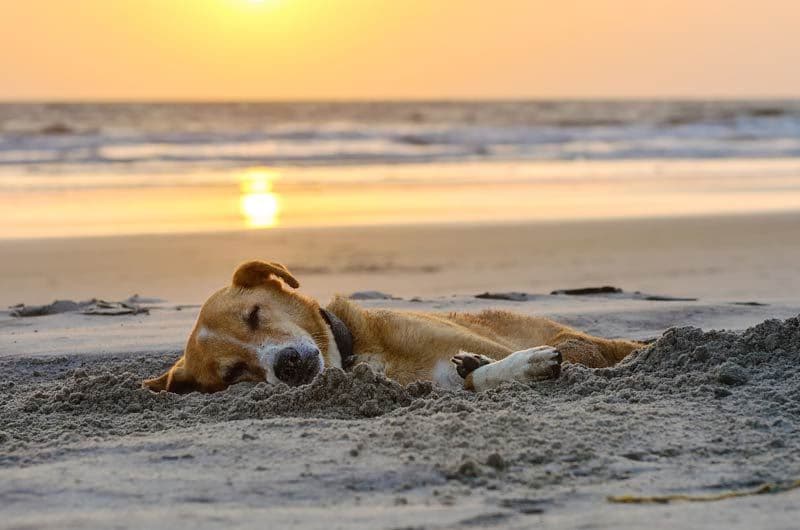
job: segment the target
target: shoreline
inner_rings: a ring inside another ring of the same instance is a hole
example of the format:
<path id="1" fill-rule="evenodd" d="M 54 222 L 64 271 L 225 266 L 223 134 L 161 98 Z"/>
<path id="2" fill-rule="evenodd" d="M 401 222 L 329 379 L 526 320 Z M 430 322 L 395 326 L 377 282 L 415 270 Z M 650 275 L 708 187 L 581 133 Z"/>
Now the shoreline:
<path id="1" fill-rule="evenodd" d="M 0 244 L 33 244 L 50 242 L 79 241 L 94 241 L 113 240 L 123 238 L 162 238 L 193 237 L 280 233 L 287 234 L 309 232 L 328 232 L 337 233 L 341 231 L 362 230 L 422 229 L 427 230 L 441 228 L 445 229 L 506 228 L 512 229 L 539 226 L 601 225 L 605 224 L 649 222 L 662 223 L 674 222 L 731 221 L 747 219 L 756 220 L 796 220 L 800 223 L 800 208 L 775 211 L 753 211 L 733 213 L 695 213 L 683 215 L 659 215 L 635 217 L 621 216 L 615 217 L 518 220 L 435 221 L 423 222 L 411 220 L 393 223 L 325 225 L 285 225 L 269 227 L 227 228 L 212 230 L 148 232 L 112 234 L 94 234 L 63 236 L 19 237 L 0 237 Z"/>

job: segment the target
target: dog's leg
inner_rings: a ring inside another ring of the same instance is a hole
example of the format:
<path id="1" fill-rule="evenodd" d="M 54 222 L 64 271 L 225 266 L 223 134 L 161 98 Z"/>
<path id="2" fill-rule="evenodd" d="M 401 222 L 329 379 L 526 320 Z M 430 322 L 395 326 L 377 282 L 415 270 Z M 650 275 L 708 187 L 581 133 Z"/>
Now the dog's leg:
<path id="1" fill-rule="evenodd" d="M 468 390 L 479 391 L 490 389 L 506 381 L 528 382 L 556 378 L 560 375 L 562 357 L 561 353 L 551 346 L 541 346 L 518 351 L 498 361 L 493 361 L 483 356 L 467 353 L 460 353 L 451 360 L 456 366 L 459 374 L 464 378 L 464 388 Z"/>
<path id="2" fill-rule="evenodd" d="M 563 333 L 556 337 L 552 343 L 563 355 L 565 361 L 586 366 L 592 368 L 601 368 L 613 366 L 637 349 L 644 348 L 643 344 L 630 341 L 605 339 L 576 334 Z"/>

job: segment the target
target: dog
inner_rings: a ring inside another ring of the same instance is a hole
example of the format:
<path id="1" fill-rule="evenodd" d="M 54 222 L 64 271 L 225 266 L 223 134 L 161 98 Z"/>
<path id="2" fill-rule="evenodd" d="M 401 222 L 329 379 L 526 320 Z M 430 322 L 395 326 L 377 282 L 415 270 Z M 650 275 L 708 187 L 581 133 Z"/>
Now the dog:
<path id="1" fill-rule="evenodd" d="M 478 314 L 410 312 L 381 309 L 365 309 L 338 295 L 324 309 L 314 300 L 297 292 L 299 283 L 286 267 L 276 262 L 252 261 L 243 264 L 234 272 L 231 285 L 216 292 L 203 304 L 182 356 L 170 369 L 160 376 L 143 382 L 144 387 L 156 392 L 217 392 L 239 382 L 285 383 L 292 386 L 308 384 L 327 367 L 349 369 L 357 363 L 365 363 L 401 384 L 424 380 L 446 388 L 485 391 L 507 381 L 529 382 L 557 378 L 563 361 L 597 368 L 613 366 L 643 345 L 633 341 L 593 337 L 545 318 L 534 317 L 501 310 L 486 310 Z"/>

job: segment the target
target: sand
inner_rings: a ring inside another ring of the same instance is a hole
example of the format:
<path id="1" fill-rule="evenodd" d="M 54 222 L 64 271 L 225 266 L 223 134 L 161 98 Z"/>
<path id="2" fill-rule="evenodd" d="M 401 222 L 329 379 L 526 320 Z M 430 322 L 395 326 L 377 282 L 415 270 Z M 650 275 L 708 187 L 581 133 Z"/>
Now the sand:
<path id="1" fill-rule="evenodd" d="M 581 527 L 654 528 L 694 527 L 793 528 L 800 513 L 800 490 L 706 503 L 623 505 L 608 502 L 608 495 L 692 495 L 745 490 L 764 483 L 788 484 L 800 475 L 800 306 L 741 306 L 722 301 L 674 302 L 645 299 L 630 292 L 589 296 L 537 295 L 519 302 L 468 297 L 431 297 L 422 301 L 376 299 L 359 303 L 379 307 L 476 310 L 491 305 L 547 314 L 599 335 L 653 337 L 656 342 L 613 369 L 593 370 L 567 364 L 559 380 L 532 385 L 508 384 L 484 394 L 446 391 L 421 382 L 404 388 L 361 365 L 348 374 L 332 368 L 305 388 L 244 383 L 213 395 L 154 394 L 140 388 L 140 380 L 162 370 L 174 360 L 197 309 L 155 303 L 148 315 L 99 316 L 74 313 L 24 318 L 0 317 L 0 370 L 7 375 L 0 384 L 0 494 L 3 528 L 82 527 L 236 527 L 369 528 Z M 668 327 L 672 321 L 743 329 L 739 331 L 702 331 L 694 327 Z M 100 340 L 56 340 L 77 325 Z"/>
<path id="2" fill-rule="evenodd" d="M 238 263 L 255 258 L 279 261 L 291 267 L 306 293 L 323 300 L 336 293 L 376 290 L 407 298 L 475 294 L 487 291 L 521 291 L 538 294 L 575 287 L 612 285 L 630 291 L 693 298 L 721 298 L 743 302 L 776 299 L 796 301 L 800 295 L 800 275 L 796 274 L 800 257 L 800 217 L 796 214 L 755 216 L 612 220 L 607 221 L 517 224 L 346 227 L 319 229 L 279 229 L 245 232 L 35 240 L 0 240 L 0 308 L 17 304 L 47 304 L 56 299 L 84 300 L 94 297 L 107 300 L 124 300 L 133 293 L 167 299 L 176 304 L 198 304 L 227 281 Z"/>

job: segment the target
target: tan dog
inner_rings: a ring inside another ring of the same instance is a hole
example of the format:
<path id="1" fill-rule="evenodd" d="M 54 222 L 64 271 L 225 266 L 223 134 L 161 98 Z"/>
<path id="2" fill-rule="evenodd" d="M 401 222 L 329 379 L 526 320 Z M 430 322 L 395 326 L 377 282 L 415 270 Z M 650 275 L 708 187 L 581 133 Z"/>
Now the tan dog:
<path id="1" fill-rule="evenodd" d="M 300 284 L 282 264 L 253 261 L 241 265 L 234 274 L 232 284 L 214 293 L 203 305 L 182 357 L 165 374 L 143 382 L 150 390 L 183 393 L 194 391 L 215 392 L 242 381 L 284 382 L 291 385 L 307 384 L 326 367 L 350 368 L 355 363 L 364 362 L 402 384 L 424 379 L 446 387 L 482 391 L 511 380 L 525 382 L 558 377 L 562 360 L 592 367 L 610 367 L 643 345 L 630 341 L 596 338 L 546 319 L 497 310 L 487 310 L 477 314 L 455 313 L 443 314 L 364 309 L 339 296 L 323 309 L 317 302 L 294 291 Z"/>

